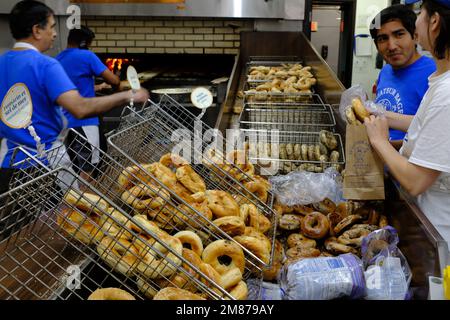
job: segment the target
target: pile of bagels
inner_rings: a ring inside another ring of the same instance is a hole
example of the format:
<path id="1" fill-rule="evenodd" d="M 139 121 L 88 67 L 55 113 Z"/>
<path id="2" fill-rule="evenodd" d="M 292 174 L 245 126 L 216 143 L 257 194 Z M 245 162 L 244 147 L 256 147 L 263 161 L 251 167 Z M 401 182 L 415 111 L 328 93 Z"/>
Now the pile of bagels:
<path id="1" fill-rule="evenodd" d="M 266 101 L 268 97 L 267 93 L 283 93 L 287 94 L 306 93 L 312 93 L 311 88 L 318 82 L 311 72 L 311 67 L 302 65 L 297 63 L 293 64 L 282 64 L 279 66 L 254 66 L 250 67 L 248 76 L 248 84 L 253 87 L 246 91 L 245 92 L 246 95 L 250 95 L 250 99 L 253 98 L 258 101 Z M 254 85 L 254 81 L 258 81 L 256 85 Z"/>
<path id="2" fill-rule="evenodd" d="M 282 266 L 303 259 L 324 256 L 335 256 L 340 254 L 351 253 L 361 257 L 361 247 L 362 239 L 370 233 L 387 225 L 387 218 L 383 213 L 382 203 L 374 201 L 359 202 L 353 201 L 347 201 L 336 204 L 326 197 L 323 201 L 308 205 L 287 206 L 276 203 L 273 207 L 277 214 L 278 224 L 272 268 L 264 273 L 264 279 L 268 281 L 275 280 Z"/>
<path id="3" fill-rule="evenodd" d="M 130 215 L 125 214 L 109 205 L 107 201 L 92 193 L 69 190 L 64 197 L 66 205 L 57 215 L 57 224 L 69 235 L 87 245 L 95 245 L 97 253 L 112 270 L 134 279 L 138 290 L 147 297 L 156 299 L 182 297 L 186 299 L 195 298 L 204 299 L 212 297 L 206 293 L 206 286 L 219 297 L 228 298 L 226 292 L 235 299 L 246 299 L 248 292 L 244 274 L 249 264 L 244 253 L 245 248 L 265 263 L 269 263 L 272 247 L 269 238 L 265 235 L 272 227 L 272 223 L 246 196 L 248 192 L 254 192 L 255 197 L 267 201 L 269 186 L 267 180 L 252 173 L 242 175 L 242 170 L 231 171 L 247 188 L 236 194 L 221 190 L 207 190 L 205 180 L 182 158 L 173 154 L 166 154 L 157 162 L 129 167 L 122 171 L 117 180 L 122 202 L 133 209 Z M 234 153 L 228 155 L 234 165 L 230 169 L 249 167 L 245 163 L 241 165 Z M 200 219 L 209 222 L 210 233 L 202 232 L 205 223 Z M 182 198 L 188 205 L 177 201 L 168 190 Z M 221 233 L 226 233 L 236 241 L 221 239 Z M 166 188 L 152 179 L 148 172 L 157 178 Z M 201 218 L 190 207 L 202 214 Z M 225 256 L 226 263 L 221 262 Z"/>

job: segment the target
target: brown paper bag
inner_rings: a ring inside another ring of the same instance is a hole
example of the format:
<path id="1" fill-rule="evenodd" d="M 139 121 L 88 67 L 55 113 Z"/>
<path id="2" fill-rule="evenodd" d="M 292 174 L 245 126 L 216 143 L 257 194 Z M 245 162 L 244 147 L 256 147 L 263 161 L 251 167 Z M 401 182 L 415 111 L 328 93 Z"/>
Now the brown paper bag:
<path id="1" fill-rule="evenodd" d="M 353 125 L 347 124 L 346 129 L 346 140 L 345 147 L 346 161 L 343 186 L 343 195 L 345 199 L 352 200 L 385 200 L 383 164 L 381 160 L 371 146 L 367 134 L 365 125 Z"/>

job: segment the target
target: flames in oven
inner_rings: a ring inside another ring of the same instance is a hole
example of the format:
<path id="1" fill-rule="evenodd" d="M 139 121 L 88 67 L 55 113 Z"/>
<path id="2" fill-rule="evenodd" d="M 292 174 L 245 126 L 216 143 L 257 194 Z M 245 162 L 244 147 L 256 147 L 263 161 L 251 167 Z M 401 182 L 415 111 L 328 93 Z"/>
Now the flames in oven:
<path id="1" fill-rule="evenodd" d="M 122 65 L 125 63 L 129 63 L 130 60 L 128 59 L 114 58 L 109 58 L 107 59 L 106 60 L 106 65 L 110 71 L 114 72 L 119 71 L 122 69 Z"/>

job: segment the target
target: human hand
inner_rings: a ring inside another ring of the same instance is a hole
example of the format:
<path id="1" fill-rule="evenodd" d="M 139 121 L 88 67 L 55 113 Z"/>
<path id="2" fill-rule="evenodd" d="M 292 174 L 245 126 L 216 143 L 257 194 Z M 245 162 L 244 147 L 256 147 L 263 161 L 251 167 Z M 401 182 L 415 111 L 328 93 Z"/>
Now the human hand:
<path id="1" fill-rule="evenodd" d="M 149 92 L 145 89 L 142 88 L 136 91 L 132 91 L 134 102 L 139 103 L 146 103 L 149 98 Z"/>
<path id="2" fill-rule="evenodd" d="M 372 146 L 376 147 L 378 144 L 387 142 L 389 144 L 389 128 L 388 121 L 385 116 L 376 116 L 372 115 L 369 117 L 364 119 L 364 123 L 366 127 L 369 140 Z"/>

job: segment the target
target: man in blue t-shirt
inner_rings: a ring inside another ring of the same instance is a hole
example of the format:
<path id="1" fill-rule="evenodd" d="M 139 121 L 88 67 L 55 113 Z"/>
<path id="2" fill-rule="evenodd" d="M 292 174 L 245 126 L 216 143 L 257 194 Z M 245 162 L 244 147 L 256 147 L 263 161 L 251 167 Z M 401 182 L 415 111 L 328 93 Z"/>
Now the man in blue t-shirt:
<path id="1" fill-rule="evenodd" d="M 110 71 L 92 51 L 88 49 L 96 35 L 86 26 L 81 26 L 81 29 L 74 29 L 70 30 L 68 38 L 67 49 L 62 52 L 55 58 L 60 62 L 67 74 L 83 97 L 95 97 L 95 77 L 102 77 L 109 84 L 116 87 L 120 86 L 120 81 L 119 77 Z M 68 128 L 72 128 L 87 139 L 91 147 L 84 143 L 79 143 L 75 136 L 70 131 L 67 143 L 71 146 L 69 150 L 75 171 L 82 171 L 83 178 L 88 179 L 90 175 L 83 175 L 92 171 L 94 167 L 99 161 L 100 140 L 99 123 L 99 117 L 92 117 L 84 119 L 76 119 L 68 110 L 63 110 L 64 114 L 68 120 Z"/>
<path id="2" fill-rule="evenodd" d="M 8 189 L 11 175 L 12 162 L 18 162 L 27 156 L 22 152 L 18 152 L 13 159 L 13 152 L 17 147 L 22 146 L 35 155 L 40 148 L 47 150 L 61 143 L 62 134 L 64 127 L 64 123 L 60 106 L 67 110 L 77 118 L 82 119 L 106 112 L 113 108 L 127 104 L 133 95 L 133 91 L 121 92 L 105 97 L 88 98 L 82 97 L 58 61 L 41 53 L 51 48 L 56 37 L 54 13 L 49 7 L 39 1 L 28 0 L 18 2 L 12 10 L 9 16 L 9 25 L 13 36 L 16 42 L 13 49 L 6 52 L 0 56 L 0 135 L 3 139 L 0 150 L 0 194 Z M 138 90 L 134 96 L 134 100 L 143 103 L 149 98 L 147 90 Z"/>
<path id="3" fill-rule="evenodd" d="M 377 94 L 375 102 L 384 105 L 387 111 L 386 115 L 388 119 L 390 128 L 389 133 L 391 143 L 398 149 L 401 145 L 405 134 L 413 118 L 428 87 L 428 78 L 436 69 L 433 59 L 420 55 L 416 49 L 415 32 L 415 25 L 416 15 L 411 9 L 404 5 L 394 5 L 382 10 L 372 21 L 370 32 L 379 53 L 387 63 L 380 72 L 377 82 Z"/>

